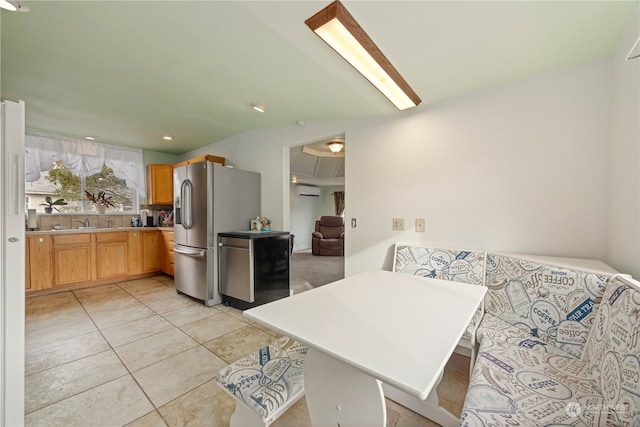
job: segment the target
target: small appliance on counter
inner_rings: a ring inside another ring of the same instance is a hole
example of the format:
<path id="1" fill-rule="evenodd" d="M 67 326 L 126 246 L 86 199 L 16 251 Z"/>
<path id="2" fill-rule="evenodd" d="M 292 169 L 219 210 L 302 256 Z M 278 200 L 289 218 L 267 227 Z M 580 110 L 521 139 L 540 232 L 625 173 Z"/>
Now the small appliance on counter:
<path id="1" fill-rule="evenodd" d="M 140 212 L 140 219 L 141 217 L 142 226 L 147 227 L 151 227 L 155 226 L 154 218 L 155 216 L 155 211 L 147 209 L 141 209 Z"/>
<path id="2" fill-rule="evenodd" d="M 219 247 L 219 276 L 220 292 L 223 303 L 243 310 L 273 301 L 290 295 L 290 236 L 289 232 L 280 231 L 264 232 L 239 231 L 218 233 Z"/>

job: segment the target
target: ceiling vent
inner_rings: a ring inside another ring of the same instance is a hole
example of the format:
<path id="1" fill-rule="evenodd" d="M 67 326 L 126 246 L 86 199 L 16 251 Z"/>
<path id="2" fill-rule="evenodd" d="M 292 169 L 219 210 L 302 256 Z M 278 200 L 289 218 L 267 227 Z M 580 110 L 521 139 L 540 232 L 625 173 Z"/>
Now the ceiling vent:
<path id="1" fill-rule="evenodd" d="M 295 191 L 296 195 L 301 196 L 315 197 L 319 197 L 320 195 L 320 188 L 311 186 L 309 186 L 299 185 L 295 187 Z"/>

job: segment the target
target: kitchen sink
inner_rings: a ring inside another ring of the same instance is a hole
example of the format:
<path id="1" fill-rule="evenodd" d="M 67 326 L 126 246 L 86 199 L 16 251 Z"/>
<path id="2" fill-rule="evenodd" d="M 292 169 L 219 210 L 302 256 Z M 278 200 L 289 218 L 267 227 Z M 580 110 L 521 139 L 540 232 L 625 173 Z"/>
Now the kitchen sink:
<path id="1" fill-rule="evenodd" d="M 82 226 L 77 229 L 79 229 L 83 230 L 88 229 L 95 229 L 98 227 L 94 226 Z"/>

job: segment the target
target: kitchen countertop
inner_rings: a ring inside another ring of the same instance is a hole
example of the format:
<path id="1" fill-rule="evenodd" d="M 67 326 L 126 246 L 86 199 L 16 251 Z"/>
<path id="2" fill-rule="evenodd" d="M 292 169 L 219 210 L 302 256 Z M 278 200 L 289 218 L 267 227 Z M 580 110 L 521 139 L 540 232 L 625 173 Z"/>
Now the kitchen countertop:
<path id="1" fill-rule="evenodd" d="M 174 231 L 174 227 L 128 227 L 100 228 L 94 227 L 96 228 L 79 228 L 55 230 L 56 229 L 38 230 L 27 230 L 25 234 L 28 236 L 32 235 L 53 234 L 68 234 L 91 233 L 116 232 L 119 231 L 142 230 L 151 230 L 170 231 Z"/>

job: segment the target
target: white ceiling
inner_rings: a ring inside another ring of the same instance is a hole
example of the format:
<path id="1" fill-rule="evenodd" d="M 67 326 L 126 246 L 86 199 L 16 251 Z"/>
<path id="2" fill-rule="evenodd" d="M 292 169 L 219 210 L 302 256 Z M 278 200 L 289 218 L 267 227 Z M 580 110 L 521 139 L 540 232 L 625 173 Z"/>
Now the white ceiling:
<path id="1" fill-rule="evenodd" d="M 336 137 L 318 141 L 303 145 L 290 148 L 290 171 L 292 183 L 305 184 L 311 184 L 321 186 L 335 186 L 344 185 L 345 169 L 345 161 L 346 144 L 339 153 L 332 153 L 328 146 L 329 141 L 338 140 L 344 142 L 344 134 Z"/>
<path id="2" fill-rule="evenodd" d="M 76 136 L 95 135 L 102 141 L 179 154 L 254 128 L 292 125 L 298 121 L 311 122 L 402 114 L 306 27 L 303 21 L 325 6 L 330 1 L 245 1 L 241 2 L 207 1 L 30 1 L 30 13 L 1 12 L 1 98 L 27 101 L 27 128 Z M 638 1 L 347 1 L 343 3 L 423 100 L 420 109 L 482 89 L 610 55 L 633 18 Z M 270 107 L 265 114 L 255 113 L 248 105 L 255 100 Z M 173 143 L 161 140 L 163 133 L 175 136 Z"/>

